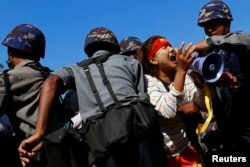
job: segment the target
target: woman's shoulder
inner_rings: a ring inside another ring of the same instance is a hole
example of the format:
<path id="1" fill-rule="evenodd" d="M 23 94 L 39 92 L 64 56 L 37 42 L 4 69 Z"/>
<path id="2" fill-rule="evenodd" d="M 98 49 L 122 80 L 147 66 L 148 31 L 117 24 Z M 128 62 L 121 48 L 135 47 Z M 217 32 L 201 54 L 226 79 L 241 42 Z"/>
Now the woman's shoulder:
<path id="1" fill-rule="evenodd" d="M 164 86 L 162 82 L 156 77 L 146 74 L 145 75 L 145 79 L 147 83 L 148 87 L 148 89 L 153 89 L 151 88 L 156 89 L 160 89 L 164 88 Z"/>
<path id="2" fill-rule="evenodd" d="M 148 74 L 145 74 L 145 78 L 150 81 L 156 81 L 159 80 L 155 77 Z"/>

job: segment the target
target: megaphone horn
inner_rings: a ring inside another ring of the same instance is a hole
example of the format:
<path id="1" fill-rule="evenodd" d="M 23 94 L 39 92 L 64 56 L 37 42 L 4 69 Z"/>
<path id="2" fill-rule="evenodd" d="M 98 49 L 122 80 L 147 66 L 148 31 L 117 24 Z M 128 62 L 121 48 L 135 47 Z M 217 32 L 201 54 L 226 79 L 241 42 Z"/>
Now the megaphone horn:
<path id="1" fill-rule="evenodd" d="M 224 69 L 224 61 L 223 56 L 215 52 L 212 52 L 205 56 L 200 57 L 196 57 L 196 58 L 192 63 L 190 66 L 190 69 L 195 71 L 201 74 L 206 82 L 211 83 L 216 82 L 221 76 Z"/>

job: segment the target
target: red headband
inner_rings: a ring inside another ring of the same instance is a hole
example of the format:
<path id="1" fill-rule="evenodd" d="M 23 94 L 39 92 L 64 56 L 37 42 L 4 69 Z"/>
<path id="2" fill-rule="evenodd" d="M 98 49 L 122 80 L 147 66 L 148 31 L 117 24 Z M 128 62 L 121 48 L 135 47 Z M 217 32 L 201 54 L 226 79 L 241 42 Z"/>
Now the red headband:
<path id="1" fill-rule="evenodd" d="M 148 57 L 148 58 L 153 57 L 158 50 L 164 46 L 168 46 L 172 47 L 172 46 L 166 39 L 162 38 L 157 38 L 154 42 L 149 52 Z"/>

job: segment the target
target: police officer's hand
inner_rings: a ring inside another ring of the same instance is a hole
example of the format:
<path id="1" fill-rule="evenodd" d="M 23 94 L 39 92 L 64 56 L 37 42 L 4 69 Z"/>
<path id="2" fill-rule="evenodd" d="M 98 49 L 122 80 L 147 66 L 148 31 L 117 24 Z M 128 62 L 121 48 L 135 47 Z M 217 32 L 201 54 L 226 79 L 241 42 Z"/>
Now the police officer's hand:
<path id="1" fill-rule="evenodd" d="M 193 45 L 196 49 L 194 50 L 197 52 L 201 55 L 205 54 L 210 48 L 210 47 L 204 39 L 203 41 L 197 42 L 197 43 Z"/>
<path id="2" fill-rule="evenodd" d="M 217 85 L 220 86 L 228 87 L 236 91 L 238 87 L 237 82 L 237 78 L 232 74 L 228 72 L 223 72 L 220 78 L 217 82 Z"/>
<path id="3" fill-rule="evenodd" d="M 31 136 L 27 138 L 22 141 L 18 148 L 19 156 L 23 167 L 24 167 L 29 163 L 31 158 L 34 156 L 35 152 L 39 151 L 42 147 L 42 142 L 41 137 L 38 137 L 40 136 L 34 134 L 34 135 Z"/>

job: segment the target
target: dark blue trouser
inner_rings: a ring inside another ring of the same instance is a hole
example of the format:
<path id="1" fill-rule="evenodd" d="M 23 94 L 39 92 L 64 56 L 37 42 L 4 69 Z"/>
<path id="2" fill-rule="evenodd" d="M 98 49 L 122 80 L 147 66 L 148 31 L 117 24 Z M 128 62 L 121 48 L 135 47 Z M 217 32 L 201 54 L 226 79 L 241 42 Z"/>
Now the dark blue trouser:
<path id="1" fill-rule="evenodd" d="M 132 151 L 133 149 L 128 152 L 125 154 L 124 155 L 125 161 L 126 159 L 128 164 L 123 166 L 136 167 L 167 167 L 167 161 L 164 149 L 163 150 L 163 145 L 161 141 L 157 141 L 149 139 L 138 142 L 140 143 L 139 144 L 139 155 L 140 157 L 139 161 L 139 165 L 135 162 L 130 161 L 128 157 L 132 155 L 133 156 L 134 156 Z M 121 166 L 116 164 L 113 158 L 109 158 L 104 166 L 105 167 L 119 167 Z"/>
<path id="2" fill-rule="evenodd" d="M 140 158 L 140 167 L 167 167 L 167 161 L 165 151 L 163 147 L 163 143 L 159 141 L 150 140 L 149 138 L 149 140 L 145 140 L 140 142 L 139 144 Z"/>

